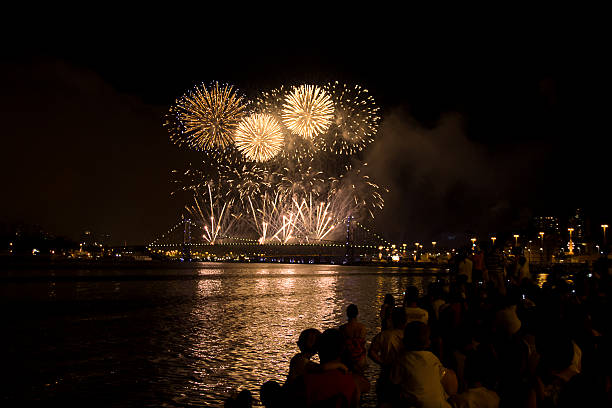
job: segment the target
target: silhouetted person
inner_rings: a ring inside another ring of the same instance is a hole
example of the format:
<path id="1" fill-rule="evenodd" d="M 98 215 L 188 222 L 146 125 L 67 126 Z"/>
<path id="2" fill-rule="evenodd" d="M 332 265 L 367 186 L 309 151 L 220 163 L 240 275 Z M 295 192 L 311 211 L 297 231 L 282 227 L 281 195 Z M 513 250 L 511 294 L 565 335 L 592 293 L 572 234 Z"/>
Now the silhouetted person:
<path id="1" fill-rule="evenodd" d="M 391 369 L 391 383 L 399 385 L 400 406 L 413 406 L 427 408 L 451 407 L 447 400 L 449 396 L 456 393 L 457 387 L 457 381 L 453 371 L 445 368 L 434 354 L 427 350 L 430 344 L 430 334 L 429 327 L 421 322 L 415 321 L 407 324 L 404 333 L 404 350 Z"/>
<path id="2" fill-rule="evenodd" d="M 278 382 L 270 380 L 264 383 L 260 390 L 260 400 L 263 405 L 267 408 L 281 408 L 285 406 L 287 402 L 285 398 L 285 393 L 281 386 Z"/>
<path id="3" fill-rule="evenodd" d="M 227 398 L 224 403 L 224 408 L 252 408 L 253 404 L 253 398 L 251 392 L 247 390 L 243 390 L 234 398 Z"/>
<path id="4" fill-rule="evenodd" d="M 234 405 L 238 408 L 251 408 L 253 405 L 253 398 L 251 392 L 248 390 L 243 390 L 237 395 L 236 400 L 236 405 Z"/>
<path id="5" fill-rule="evenodd" d="M 300 351 L 291 359 L 290 364 L 289 373 L 286 382 L 286 386 L 290 386 L 297 378 L 308 372 L 316 371 L 318 368 L 318 364 L 310 360 L 317 352 L 317 342 L 321 332 L 314 328 L 310 328 L 301 332 L 297 344 Z"/>
<path id="6" fill-rule="evenodd" d="M 381 306 L 380 316 L 381 322 L 381 330 L 385 330 L 386 328 L 390 328 L 392 324 L 391 312 L 395 305 L 395 301 L 392 294 L 386 294 L 384 300 L 383 304 Z"/>
<path id="7" fill-rule="evenodd" d="M 404 306 L 406 317 L 406 322 L 409 323 L 415 321 L 419 321 L 425 324 L 429 323 L 428 322 L 429 316 L 428 312 L 424 309 L 420 308 L 417 303 L 419 298 L 419 292 L 417 287 L 413 286 L 409 286 L 406 290 L 404 298 Z"/>
<path id="8" fill-rule="evenodd" d="M 470 260 L 468 256 L 463 253 L 459 262 L 457 266 L 458 270 L 457 269 L 458 276 L 465 276 L 466 282 L 471 284 L 472 280 L 472 276 L 473 264 L 472 260 Z"/>
<path id="9" fill-rule="evenodd" d="M 471 408 L 475 407 L 482 408 L 498 408 L 500 402 L 499 395 L 495 392 L 484 385 L 493 377 L 493 373 L 488 368 L 489 364 L 487 364 L 486 357 L 483 353 L 473 352 L 468 356 L 465 366 L 465 378 L 467 382 L 467 390 L 452 397 L 452 402 L 456 408 Z"/>
<path id="10" fill-rule="evenodd" d="M 390 378 L 391 367 L 403 350 L 403 342 L 404 330 L 406 323 L 406 316 L 403 307 L 395 307 L 392 312 L 393 323 L 391 327 L 382 331 L 373 338 L 368 354 L 371 359 L 378 364 L 381 368 L 379 377 L 376 383 L 376 390 L 378 401 L 380 406 L 386 406 L 383 404 L 390 404 L 397 398 L 397 388 L 391 383 Z"/>
<path id="11" fill-rule="evenodd" d="M 345 352 L 345 357 L 342 361 L 348 366 L 351 371 L 358 373 L 363 374 L 367 366 L 366 351 L 366 346 L 365 348 L 367 328 L 357 320 L 358 313 L 358 309 L 356 305 L 352 304 L 347 307 L 347 312 L 348 322 L 340 327 L 340 331 L 343 335 L 346 347 Z"/>
<path id="12" fill-rule="evenodd" d="M 292 394 L 292 400 L 296 403 L 302 402 L 302 406 L 309 407 L 338 406 L 357 407 L 360 397 L 359 389 L 353 376 L 341 361 L 341 357 L 344 350 L 344 337 L 338 329 L 327 329 L 320 335 L 318 351 L 321 363 L 321 371 L 316 373 L 307 373 L 299 380 L 301 383 Z"/>

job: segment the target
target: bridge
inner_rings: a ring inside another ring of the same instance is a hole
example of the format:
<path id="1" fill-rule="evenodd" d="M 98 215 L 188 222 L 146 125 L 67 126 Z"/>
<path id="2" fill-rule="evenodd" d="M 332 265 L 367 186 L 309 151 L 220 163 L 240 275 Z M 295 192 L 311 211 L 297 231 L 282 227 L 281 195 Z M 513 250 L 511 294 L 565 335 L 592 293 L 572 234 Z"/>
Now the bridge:
<path id="1" fill-rule="evenodd" d="M 345 237 L 344 241 L 320 240 L 312 242 L 292 243 L 272 242 L 261 243 L 254 239 L 243 237 L 221 236 L 213 243 L 208 242 L 203 238 L 204 232 L 202 227 L 184 215 L 180 220 L 165 233 L 161 235 L 147 245 L 148 250 L 164 257 L 202 260 L 209 259 L 252 259 L 263 261 L 296 262 L 351 262 L 356 259 L 367 259 L 378 255 L 380 246 L 391 247 L 390 243 L 378 234 L 358 221 L 350 217 L 345 220 L 344 225 L 339 225 L 335 228 L 343 228 Z"/>

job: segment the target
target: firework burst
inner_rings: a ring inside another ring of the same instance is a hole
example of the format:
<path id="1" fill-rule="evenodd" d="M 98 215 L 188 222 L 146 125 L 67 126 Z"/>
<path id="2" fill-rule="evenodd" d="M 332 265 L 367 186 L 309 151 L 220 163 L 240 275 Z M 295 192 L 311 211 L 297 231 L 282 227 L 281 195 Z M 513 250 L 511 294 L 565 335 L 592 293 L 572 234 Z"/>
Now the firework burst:
<path id="1" fill-rule="evenodd" d="M 338 178 L 332 178 L 330 183 L 329 196 L 333 196 L 338 198 L 337 203 L 341 203 L 342 208 L 349 208 L 350 212 L 346 215 L 351 215 L 358 219 L 362 213 L 374 218 L 374 210 L 384 208 L 384 200 L 380 191 L 388 191 L 372 181 L 370 177 L 365 172 L 366 162 L 360 166 L 356 168 L 347 165 L 346 173 Z"/>
<path id="2" fill-rule="evenodd" d="M 257 198 L 249 199 L 250 210 L 246 211 L 250 214 L 250 226 L 256 230 L 259 236 L 258 243 L 265 243 L 276 242 L 281 243 L 318 242 L 328 238 L 344 220 L 348 210 L 343 208 L 337 197 L 333 197 L 329 200 L 322 200 L 313 196 L 313 194 L 297 194 L 289 195 L 279 192 L 273 194 L 265 194 Z"/>
<path id="3" fill-rule="evenodd" d="M 292 163 L 295 162 L 300 163 L 313 159 L 315 154 L 318 149 L 310 139 L 306 139 L 293 133 L 287 129 L 283 129 L 284 141 L 282 148 L 277 158 L 281 161 Z M 283 124 L 282 117 L 283 106 L 286 95 L 286 91 L 282 85 L 281 87 L 269 91 L 261 92 L 255 101 L 255 111 L 267 114 L 272 116 L 279 124 Z"/>
<path id="4" fill-rule="evenodd" d="M 331 202 L 318 201 L 313 198 L 312 194 L 310 194 L 298 201 L 294 196 L 293 201 L 297 214 L 297 227 L 301 238 L 307 242 L 320 241 L 326 238 L 342 221 L 337 219 L 336 215 L 330 211 Z"/>
<path id="5" fill-rule="evenodd" d="M 331 98 L 322 88 L 314 85 L 303 85 L 295 87 L 286 95 L 282 111 L 282 117 L 284 125 L 293 133 L 305 138 L 311 139 L 320 134 L 326 131 L 329 127 L 333 118 L 334 108 Z"/>
<path id="6" fill-rule="evenodd" d="M 325 179 L 322 171 L 320 171 L 310 166 L 298 166 L 293 168 L 285 167 L 279 173 L 281 178 L 277 184 L 277 188 L 285 194 L 288 195 L 292 195 L 297 193 L 304 194 L 313 193 L 318 196 L 325 188 Z"/>
<path id="7" fill-rule="evenodd" d="M 206 190 L 199 194 L 194 194 L 194 205 L 186 207 L 187 211 L 195 218 L 199 220 L 199 224 L 202 229 L 204 241 L 210 244 L 214 244 L 220 239 L 226 237 L 236 220 L 240 219 L 241 215 L 232 214 L 232 210 L 233 200 L 223 200 L 218 193 L 213 194 L 212 183 L 208 183 Z"/>
<path id="8" fill-rule="evenodd" d="M 170 108 L 166 124 L 173 142 L 202 150 L 202 161 L 184 171 L 174 170 L 174 179 L 189 196 L 194 196 L 195 202 L 186 208 L 201 226 L 203 239 L 209 243 L 221 242 L 227 238 L 256 239 L 261 243 L 311 243 L 340 238 L 345 230 L 341 227 L 349 216 L 358 221 L 373 216 L 384 204 L 382 194 L 384 190 L 368 176 L 360 152 L 373 141 L 380 121 L 378 108 L 366 90 L 358 86 L 351 87 L 335 82 L 323 87 L 304 85 L 287 89 L 282 87 L 260 94 L 246 112 L 247 103 L 232 88 L 215 83 L 210 87 L 199 86 L 188 92 Z"/>
<path id="9" fill-rule="evenodd" d="M 364 149 L 373 141 L 378 129 L 380 119 L 379 114 L 379 109 L 374 100 L 367 90 L 357 85 L 351 87 L 337 82 L 326 84 L 325 90 L 332 98 L 334 106 L 334 112 L 333 119 L 328 132 L 316 141 L 322 150 L 340 154 L 352 155 Z"/>
<path id="10" fill-rule="evenodd" d="M 204 189 L 211 180 L 215 180 L 218 184 L 222 181 L 232 177 L 230 174 L 235 173 L 244 166 L 242 155 L 233 146 L 225 149 L 212 149 L 201 152 L 202 160 L 196 165 L 189 164 L 188 168 L 184 170 L 172 170 L 172 182 L 178 185 L 176 190 L 171 194 L 174 194 L 179 191 L 189 191 L 196 193 Z"/>
<path id="11" fill-rule="evenodd" d="M 258 234 L 258 243 L 264 243 L 268 242 L 272 237 L 282 242 L 288 240 L 290 236 L 290 232 L 288 227 L 286 214 L 290 213 L 290 209 L 287 205 L 287 200 L 285 200 L 285 196 L 278 191 L 272 194 L 265 193 L 260 196 L 247 197 L 248 204 L 244 210 L 248 215 L 247 219 L 252 227 Z M 278 237 L 282 234 L 281 238 Z"/>
<path id="12" fill-rule="evenodd" d="M 278 122 L 269 114 L 261 114 L 257 113 L 243 119 L 237 127 L 234 138 L 236 146 L 244 155 L 248 160 L 260 162 L 264 162 L 269 160 L 278 154 L 283 145 L 284 136 L 281 128 Z"/>
<path id="13" fill-rule="evenodd" d="M 246 106 L 245 101 L 239 96 L 232 86 L 226 85 L 222 87 L 216 82 L 208 88 L 203 85 L 197 86 L 177 100 L 174 106 L 172 106 L 166 124 L 169 130 L 171 140 L 178 145 L 185 145 L 198 150 L 202 150 L 214 148 L 227 148 L 233 141 L 233 133 L 243 116 Z"/>
<path id="14" fill-rule="evenodd" d="M 239 200 L 242 201 L 246 198 L 259 195 L 272 187 L 272 176 L 267 169 L 254 165 L 245 164 L 241 167 L 228 169 L 224 175 L 224 179 L 232 191 L 236 191 Z"/>

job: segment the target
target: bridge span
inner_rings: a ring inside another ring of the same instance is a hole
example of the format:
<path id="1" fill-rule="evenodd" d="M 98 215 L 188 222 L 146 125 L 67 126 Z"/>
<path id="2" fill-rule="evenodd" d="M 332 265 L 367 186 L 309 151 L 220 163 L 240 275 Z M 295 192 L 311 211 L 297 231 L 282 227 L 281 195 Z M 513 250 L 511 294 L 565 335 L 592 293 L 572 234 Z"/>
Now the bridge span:
<path id="1" fill-rule="evenodd" d="M 216 244 L 198 243 L 151 244 L 147 247 L 151 253 L 172 257 L 180 257 L 197 260 L 214 259 L 250 259 L 262 261 L 281 262 L 321 262 L 325 263 L 336 261 L 368 260 L 378 255 L 378 247 L 370 245 L 354 245 L 347 248 L 346 244 L 329 242 L 323 242 L 308 244 L 263 244 L 248 242 L 221 242 Z"/>

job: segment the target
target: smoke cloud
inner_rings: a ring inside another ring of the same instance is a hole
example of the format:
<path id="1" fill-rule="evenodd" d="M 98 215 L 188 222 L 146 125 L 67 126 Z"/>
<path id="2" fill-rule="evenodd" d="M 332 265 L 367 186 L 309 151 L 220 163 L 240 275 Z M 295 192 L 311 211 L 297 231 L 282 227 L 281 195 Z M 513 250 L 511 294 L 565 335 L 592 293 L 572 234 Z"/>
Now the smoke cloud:
<path id="1" fill-rule="evenodd" d="M 385 207 L 377 217 L 376 222 L 378 228 L 388 239 L 409 242 L 413 240 L 429 239 L 443 242 L 448 239 L 462 241 L 472 234 L 483 233 L 496 228 L 507 229 L 524 223 L 530 215 L 525 197 L 528 190 L 527 181 L 533 158 L 542 153 L 540 147 L 524 145 L 508 150 L 494 151 L 466 137 L 464 117 L 457 113 L 444 115 L 433 128 L 423 127 L 402 109 L 397 109 L 386 116 L 381 126 L 378 137 L 366 156 L 371 174 L 376 181 L 390 190 L 385 196 Z"/>

